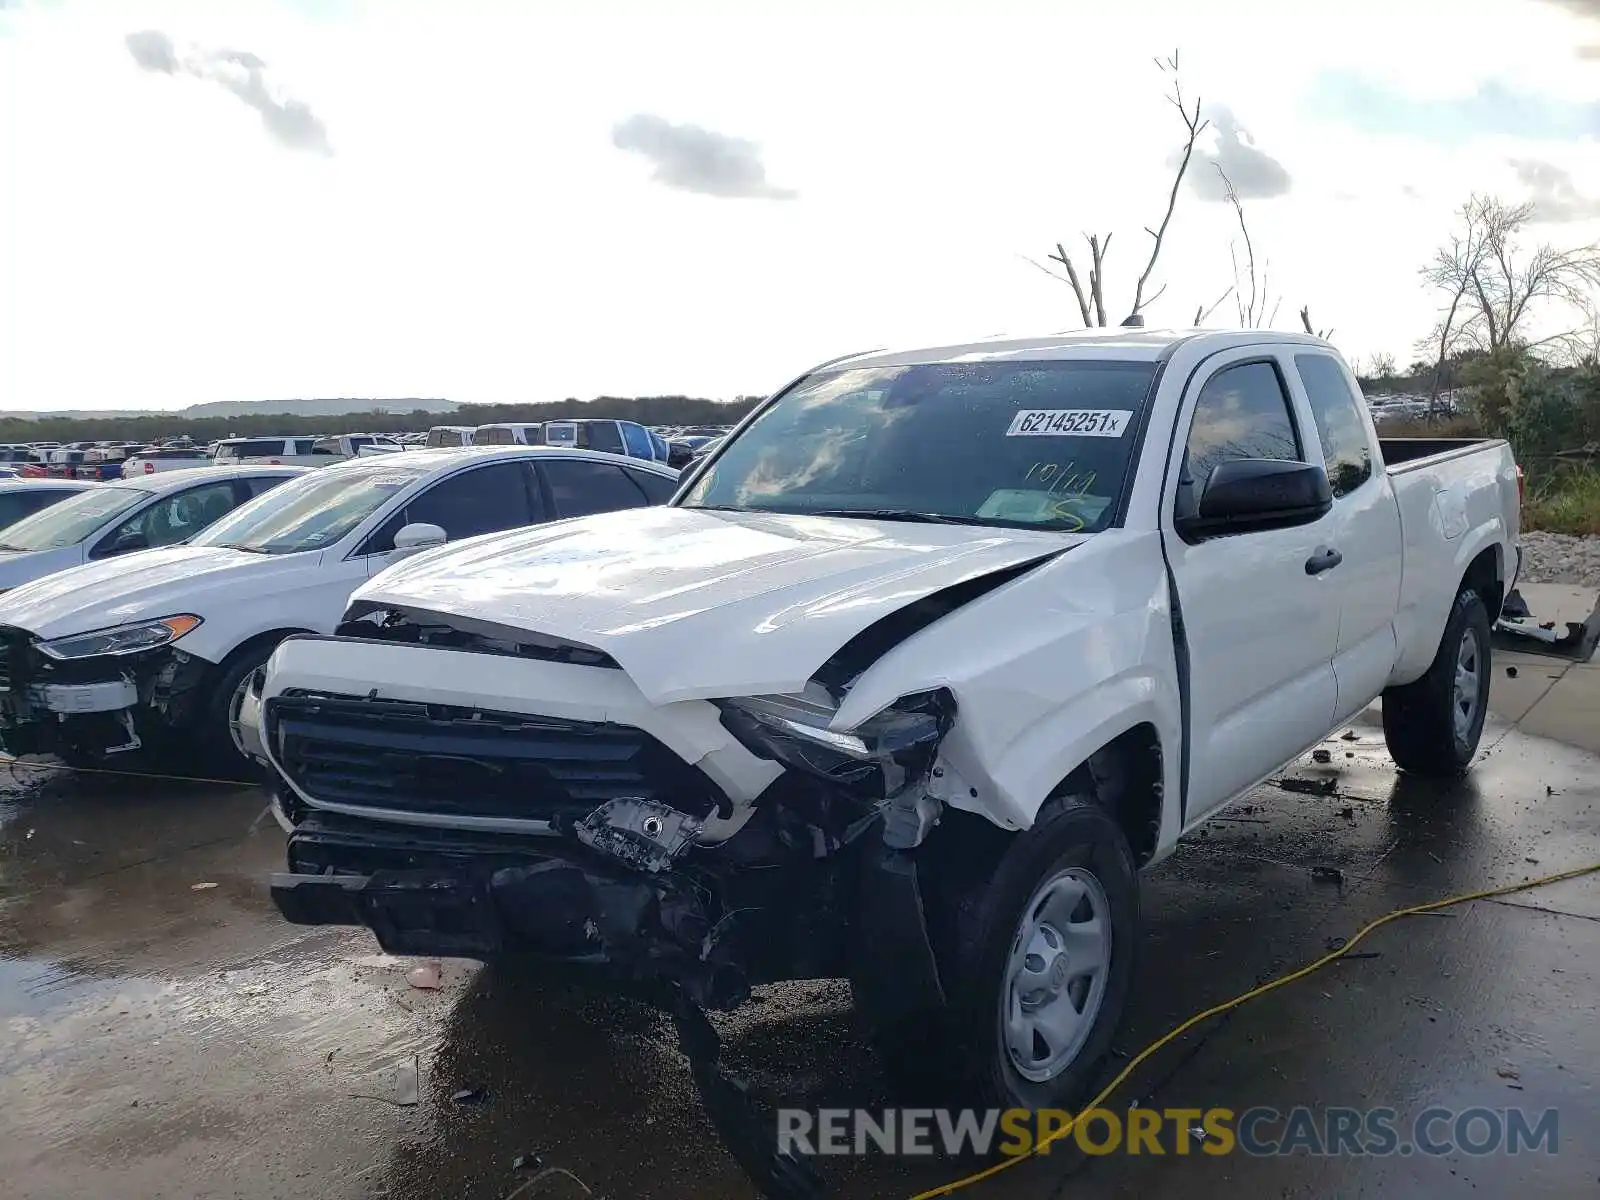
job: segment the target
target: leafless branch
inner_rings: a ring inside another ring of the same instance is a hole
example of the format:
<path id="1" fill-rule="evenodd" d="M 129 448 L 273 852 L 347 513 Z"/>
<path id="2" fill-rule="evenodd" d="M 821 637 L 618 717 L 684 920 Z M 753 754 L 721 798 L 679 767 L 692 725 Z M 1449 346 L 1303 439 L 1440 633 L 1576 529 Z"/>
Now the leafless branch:
<path id="1" fill-rule="evenodd" d="M 1300 310 L 1299 314 L 1304 331 L 1311 336 L 1318 337 L 1324 340 L 1331 340 L 1334 332 L 1332 328 L 1321 330 L 1316 329 L 1310 317 L 1309 306 L 1303 306 Z"/>
<path id="2" fill-rule="evenodd" d="M 1182 182 L 1189 166 L 1196 143 L 1210 122 L 1201 118 L 1201 99 L 1196 97 L 1191 114 L 1184 100 L 1180 80 L 1177 76 L 1178 58 L 1176 51 L 1168 61 L 1166 68 L 1174 77 L 1172 95 L 1168 98 L 1180 114 L 1188 134 L 1182 154 L 1170 188 L 1166 210 L 1158 228 L 1153 231 L 1147 230 L 1152 238 L 1151 251 L 1145 267 L 1136 283 L 1130 316 L 1140 314 L 1145 303 L 1144 290 L 1157 264 L 1164 243 L 1164 239 L 1175 210 Z"/>
<path id="3" fill-rule="evenodd" d="M 1146 294 L 1174 215 L 1182 183 L 1190 164 L 1197 141 L 1209 124 L 1201 115 L 1201 102 L 1197 97 L 1191 106 L 1184 96 L 1178 75 L 1179 57 L 1176 51 L 1171 56 L 1154 58 L 1155 64 L 1163 73 L 1172 77 L 1172 89 L 1167 99 L 1180 113 L 1186 132 L 1185 144 L 1173 178 L 1162 220 L 1156 228 L 1144 227 L 1151 240 L 1149 257 L 1135 284 L 1130 317 L 1141 314 L 1144 308 L 1158 300 L 1165 290 L 1164 286 Z M 1084 326 L 1107 326 L 1105 262 L 1113 235 L 1084 234 L 1088 249 L 1087 279 L 1061 242 L 1048 258 L 1064 267 L 1066 281 L 1072 288 Z M 1062 277 L 1045 268 L 1055 279 Z"/>
<path id="4" fill-rule="evenodd" d="M 1067 280 L 1072 288 L 1079 307 L 1082 320 L 1085 327 L 1091 326 L 1093 322 L 1088 299 L 1071 258 L 1062 244 L 1058 242 L 1055 254 L 1050 256 L 1053 260 L 1060 262 L 1066 270 Z"/>
<path id="5" fill-rule="evenodd" d="M 1193 325 L 1197 327 L 1202 326 L 1212 313 L 1234 293 L 1236 289 L 1234 285 L 1230 285 L 1209 307 L 1204 306 L 1198 307 Z"/>

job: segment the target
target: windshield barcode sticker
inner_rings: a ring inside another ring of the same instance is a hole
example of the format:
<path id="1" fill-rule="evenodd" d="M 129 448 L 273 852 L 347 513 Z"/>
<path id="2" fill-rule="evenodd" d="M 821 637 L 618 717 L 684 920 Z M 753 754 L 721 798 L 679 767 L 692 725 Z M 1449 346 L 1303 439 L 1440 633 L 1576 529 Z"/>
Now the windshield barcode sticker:
<path id="1" fill-rule="evenodd" d="M 1007 431 L 1006 436 L 1070 436 L 1121 437 L 1126 430 L 1133 414 L 1128 410 L 1022 410 L 1016 414 Z"/>

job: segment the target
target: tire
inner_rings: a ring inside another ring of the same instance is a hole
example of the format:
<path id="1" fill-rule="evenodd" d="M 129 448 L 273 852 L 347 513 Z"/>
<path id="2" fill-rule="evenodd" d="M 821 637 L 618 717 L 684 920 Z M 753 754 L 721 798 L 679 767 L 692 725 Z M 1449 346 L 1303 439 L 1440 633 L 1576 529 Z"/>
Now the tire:
<path id="1" fill-rule="evenodd" d="M 1085 800 L 1054 801 L 1031 830 L 1012 839 L 994 870 L 933 901 L 947 910 L 949 938 L 939 957 L 947 994 L 946 1010 L 904 1023 L 898 1036 L 875 1038 L 884 1066 L 899 1083 L 926 1087 L 935 1074 L 960 1088 L 961 1102 L 1000 1108 L 1072 1108 L 1088 1094 L 1111 1047 L 1130 989 L 1139 931 L 1138 871 L 1122 831 L 1104 810 Z M 1023 1026 L 1041 1024 L 1038 1012 L 1068 1016 L 1060 1004 L 1086 1014 L 1074 1022 L 1052 1054 L 1044 1037 L 1007 1037 L 1003 1028 L 1007 1011 Z M 1102 942 L 1081 931 L 1064 940 L 1057 926 L 1079 924 L 1092 912 L 1105 935 Z M 1035 967 L 1023 979 L 1054 999 L 1022 1001 L 1017 987 L 1019 967 Z M 1074 975 L 1076 964 L 1098 958 L 1102 965 L 1092 974 Z M 1047 962 L 1031 962 L 1025 940 L 1043 957 L 1055 942 L 1056 952 Z M 1082 939 L 1084 958 L 1075 958 L 1071 944 Z"/>
<path id="2" fill-rule="evenodd" d="M 236 745 L 231 728 L 234 703 L 240 690 L 255 671 L 266 663 L 277 646 L 277 640 L 250 643 L 238 649 L 221 664 L 204 704 L 197 713 L 195 731 L 201 754 L 210 767 L 224 777 L 237 777 L 242 782 L 257 782 L 261 775 L 260 765 L 243 754 Z"/>
<path id="3" fill-rule="evenodd" d="M 1476 755 L 1486 714 L 1491 675 L 1490 620 L 1480 595 L 1465 589 L 1456 596 L 1437 652 L 1427 672 L 1415 682 L 1385 690 L 1382 699 L 1383 729 L 1388 750 L 1399 769 L 1419 776 L 1450 777 L 1465 773 Z"/>

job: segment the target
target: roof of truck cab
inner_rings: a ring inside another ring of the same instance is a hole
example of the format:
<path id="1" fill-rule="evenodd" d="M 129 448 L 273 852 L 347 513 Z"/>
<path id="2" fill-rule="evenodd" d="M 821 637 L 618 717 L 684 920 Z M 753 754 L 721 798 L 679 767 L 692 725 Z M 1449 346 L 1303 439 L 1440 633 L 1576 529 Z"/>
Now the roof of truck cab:
<path id="1" fill-rule="evenodd" d="M 1220 350 L 1235 346 L 1266 344 L 1296 344 L 1331 348 L 1327 342 L 1305 334 L 1270 330 L 1153 329 L 1109 327 L 1087 329 L 1032 337 L 1000 336 L 969 342 L 900 349 L 883 349 L 860 353 L 829 362 L 818 369 L 945 364 L 969 362 L 1028 361 L 1066 359 L 1140 361 L 1158 362 L 1186 343 L 1205 343 L 1209 349 Z"/>

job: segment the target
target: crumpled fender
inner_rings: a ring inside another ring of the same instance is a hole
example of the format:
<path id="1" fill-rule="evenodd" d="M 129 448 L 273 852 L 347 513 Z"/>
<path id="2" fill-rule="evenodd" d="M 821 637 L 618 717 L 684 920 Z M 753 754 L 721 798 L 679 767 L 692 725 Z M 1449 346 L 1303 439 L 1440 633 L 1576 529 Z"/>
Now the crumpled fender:
<path id="1" fill-rule="evenodd" d="M 1166 794 L 1178 796 L 1182 724 L 1165 569 L 1157 534 L 1113 530 L 1099 534 L 1075 550 L 1001 586 L 910 637 L 884 655 L 860 677 L 841 706 L 832 728 L 846 731 L 908 693 L 947 687 L 956 698 L 957 719 L 941 747 L 940 760 L 959 777 L 956 787 L 944 782 L 930 790 L 952 806 L 976 813 L 1007 829 L 1028 829 L 1053 789 L 1094 752 L 1128 729 L 1148 721 L 1163 745 Z M 1177 805 L 1169 805 L 1168 820 L 1176 822 Z M 1162 829 L 1162 845 L 1177 833 Z"/>

